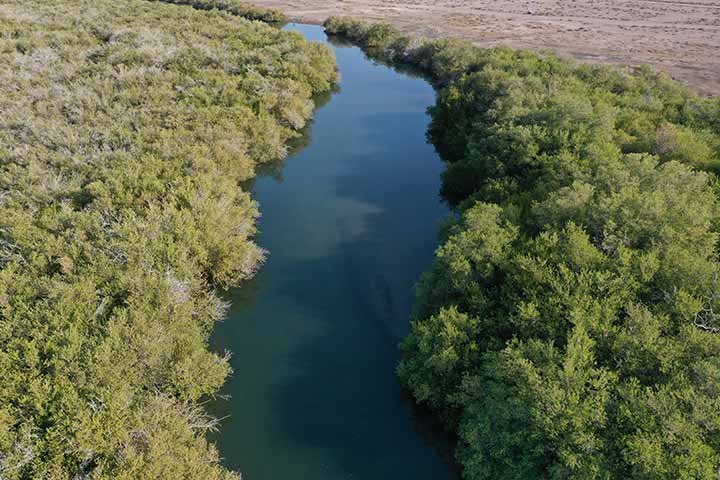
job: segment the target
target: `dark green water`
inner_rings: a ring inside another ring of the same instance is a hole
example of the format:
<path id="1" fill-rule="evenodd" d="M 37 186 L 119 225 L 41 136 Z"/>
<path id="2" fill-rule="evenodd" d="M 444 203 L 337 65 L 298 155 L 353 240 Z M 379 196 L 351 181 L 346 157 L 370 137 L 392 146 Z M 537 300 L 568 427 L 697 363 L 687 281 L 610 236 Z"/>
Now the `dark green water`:
<path id="1" fill-rule="evenodd" d="M 372 63 L 355 47 L 334 45 L 342 80 L 341 89 L 317 112 L 303 150 L 289 158 L 275 176 L 261 177 L 252 188 L 262 211 L 260 243 L 271 254 L 255 281 L 229 294 L 233 305 L 228 318 L 216 328 L 212 348 L 232 351 L 233 374 L 222 391 L 231 397 L 211 405 L 214 414 L 225 418 L 217 441 L 226 466 L 241 471 L 245 480 L 404 479 L 455 479 L 454 471 L 441 453 L 443 440 L 404 396 L 393 372 L 399 358 L 398 343 L 406 335 L 415 281 L 432 260 L 439 222 L 448 212 L 437 196 L 443 165 L 424 137 L 429 119 L 425 109 L 434 102 L 434 90 L 422 79 L 410 77 Z M 290 25 L 312 40 L 327 42 L 321 27 Z"/>

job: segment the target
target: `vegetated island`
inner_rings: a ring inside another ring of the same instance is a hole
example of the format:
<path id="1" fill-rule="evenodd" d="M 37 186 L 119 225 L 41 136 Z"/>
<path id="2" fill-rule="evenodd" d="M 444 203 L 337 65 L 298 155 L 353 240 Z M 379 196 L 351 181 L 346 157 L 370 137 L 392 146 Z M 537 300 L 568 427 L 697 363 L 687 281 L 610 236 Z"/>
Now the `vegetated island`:
<path id="1" fill-rule="evenodd" d="M 435 262 L 419 282 L 411 333 L 403 343 L 398 375 L 417 401 L 434 409 L 458 437 L 457 457 L 466 479 L 717 479 L 720 466 L 720 289 L 718 184 L 716 174 L 720 166 L 720 99 L 701 98 L 664 75 L 643 67 L 632 73 L 604 66 L 576 64 L 556 57 L 506 48 L 481 49 L 467 42 L 448 40 L 420 41 L 405 37 L 389 25 L 364 23 L 345 18 L 330 18 L 325 25 L 328 33 L 349 38 L 378 60 L 413 64 L 423 69 L 439 91 L 428 136 L 447 163 L 441 192 L 458 214 L 445 224 Z"/>
<path id="2" fill-rule="evenodd" d="M 264 252 L 253 242 L 258 207 L 239 184 L 255 175 L 257 165 L 282 158 L 313 111 L 312 95 L 330 89 L 337 79 L 334 56 L 328 47 L 308 42 L 302 36 L 233 15 L 278 19 L 275 14 L 242 9 L 243 4 L 226 0 L 222 9 L 210 11 L 141 0 L 16 0 L 0 2 L 0 479 L 227 479 L 240 477 L 220 466 L 217 451 L 204 436 L 217 422 L 207 416 L 200 399 L 215 392 L 229 372 L 228 359 L 207 350 L 208 335 L 227 307 L 214 293 L 215 288 L 242 284 L 261 264 Z"/>

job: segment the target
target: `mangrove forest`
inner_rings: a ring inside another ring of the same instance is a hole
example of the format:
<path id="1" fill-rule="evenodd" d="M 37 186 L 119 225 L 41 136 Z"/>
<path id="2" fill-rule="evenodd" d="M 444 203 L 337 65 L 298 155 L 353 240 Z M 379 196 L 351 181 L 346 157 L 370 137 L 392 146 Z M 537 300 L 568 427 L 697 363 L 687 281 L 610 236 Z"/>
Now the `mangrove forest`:
<path id="1" fill-rule="evenodd" d="M 331 470 L 324 456 L 315 462 L 328 478 L 406 477 L 481 480 L 581 479 L 720 480 L 720 99 L 704 97 L 648 66 L 627 68 L 577 63 L 557 56 L 504 47 L 482 48 L 462 40 L 412 38 L 389 25 L 333 16 L 323 24 L 329 44 L 284 27 L 287 15 L 234 0 L 0 0 L 0 480 L 140 479 L 240 479 L 243 463 L 229 456 L 216 403 L 234 402 L 222 394 L 236 343 L 219 341 L 212 332 L 252 339 L 233 378 L 232 396 L 248 396 L 236 435 L 264 450 L 249 480 L 262 477 L 263 463 L 284 462 L 272 447 L 336 455 L 340 470 Z M 343 104 L 318 123 L 318 149 L 313 149 L 313 116 L 333 107 L 333 94 Z M 286 430 L 272 439 L 251 437 L 272 428 L 260 407 Z M 288 188 L 268 195 L 262 177 L 281 183 L 284 168 L 288 171 Z M 307 476 L 309 471 L 287 464 L 282 475 Z M 365 57 L 338 57 L 355 44 Z M 265 200 L 273 218 L 261 234 Z M 286 384 L 272 390 L 257 379 Z M 442 442 L 450 444 L 449 460 L 442 458 Z M 228 317 L 231 301 L 243 307 Z M 269 335 L 286 343 L 262 343 Z"/>

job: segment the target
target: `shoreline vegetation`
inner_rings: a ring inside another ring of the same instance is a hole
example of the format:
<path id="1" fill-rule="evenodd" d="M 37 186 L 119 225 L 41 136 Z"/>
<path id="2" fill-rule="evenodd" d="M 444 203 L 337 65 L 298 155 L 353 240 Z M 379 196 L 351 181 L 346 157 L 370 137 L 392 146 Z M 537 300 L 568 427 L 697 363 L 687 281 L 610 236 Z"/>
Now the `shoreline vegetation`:
<path id="1" fill-rule="evenodd" d="M 208 351 L 208 334 L 227 309 L 215 290 L 243 284 L 262 263 L 264 251 L 253 242 L 258 206 L 239 185 L 254 176 L 258 166 L 280 159 L 314 111 L 313 95 L 333 88 L 338 79 L 332 50 L 296 34 L 236 16 L 277 20 L 278 16 L 231 1 L 190 2 L 223 9 L 207 11 L 143 0 L 20 0 L 0 3 L 0 379 L 0 477 L 7 480 L 88 478 L 99 479 L 183 478 L 222 479 L 240 478 L 220 465 L 217 449 L 204 438 L 218 423 L 204 411 L 203 400 L 215 394 L 230 370 L 227 357 Z"/>
<path id="2" fill-rule="evenodd" d="M 186 5 L 196 9 L 205 10 L 219 10 L 233 15 L 242 17 L 248 20 L 260 21 L 273 24 L 282 24 L 288 21 L 287 16 L 278 10 L 256 6 L 252 4 L 236 0 L 147 0 L 179 5 Z"/>
<path id="3" fill-rule="evenodd" d="M 0 4 L 0 477 L 6 480 L 88 478 L 172 478 L 239 479 L 220 465 L 217 449 L 204 436 L 218 425 L 204 410 L 203 400 L 215 394 L 230 370 L 227 358 L 208 351 L 208 336 L 227 308 L 215 292 L 252 278 L 265 254 L 254 242 L 259 207 L 241 187 L 263 165 L 280 160 L 314 111 L 313 96 L 331 89 L 339 81 L 331 49 L 257 21 L 285 22 L 283 14 L 232 0 L 9 0 Z M 502 47 L 483 49 L 458 40 L 422 40 L 405 37 L 392 27 L 335 17 L 324 23 L 328 34 L 350 39 L 375 60 L 421 68 L 439 93 L 427 136 L 447 164 L 441 193 L 456 212 L 443 226 L 435 262 L 417 284 L 418 299 L 397 375 L 418 402 L 431 408 L 458 437 L 457 457 L 466 479 L 584 478 L 715 479 L 720 465 L 720 312 L 719 232 L 720 98 L 703 98 L 647 67 L 630 72 Z"/>
<path id="4" fill-rule="evenodd" d="M 456 211 L 443 227 L 435 262 L 419 281 L 411 332 L 404 342 L 398 377 L 419 403 L 431 407 L 458 438 L 456 456 L 466 479 L 682 479 L 717 478 L 720 462 L 720 312 L 719 214 L 717 173 L 720 169 L 720 99 L 699 97 L 666 76 L 643 67 L 630 72 L 607 66 L 581 65 L 557 57 L 501 47 L 485 49 L 458 40 L 422 40 L 405 37 L 391 26 L 335 17 L 325 21 L 326 32 L 357 43 L 373 60 L 422 68 L 439 93 L 427 136 L 447 164 L 441 194 Z"/>

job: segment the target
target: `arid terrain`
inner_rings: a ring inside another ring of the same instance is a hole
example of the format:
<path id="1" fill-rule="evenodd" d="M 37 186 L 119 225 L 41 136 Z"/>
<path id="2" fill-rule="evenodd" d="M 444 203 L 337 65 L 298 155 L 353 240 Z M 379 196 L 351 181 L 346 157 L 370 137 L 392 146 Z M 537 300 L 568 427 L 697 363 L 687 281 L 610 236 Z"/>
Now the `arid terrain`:
<path id="1" fill-rule="evenodd" d="M 720 95 L 720 0 L 667 1 L 663 0 L 494 0 L 254 0 L 256 4 L 280 9 L 296 21 L 319 23 L 332 15 L 345 15 L 373 21 L 388 21 L 408 33 L 429 37 L 457 37 L 467 39 L 484 46 L 502 44 L 536 50 L 548 49 L 561 55 L 583 61 L 607 62 L 624 65 L 650 64 L 705 94 Z"/>

